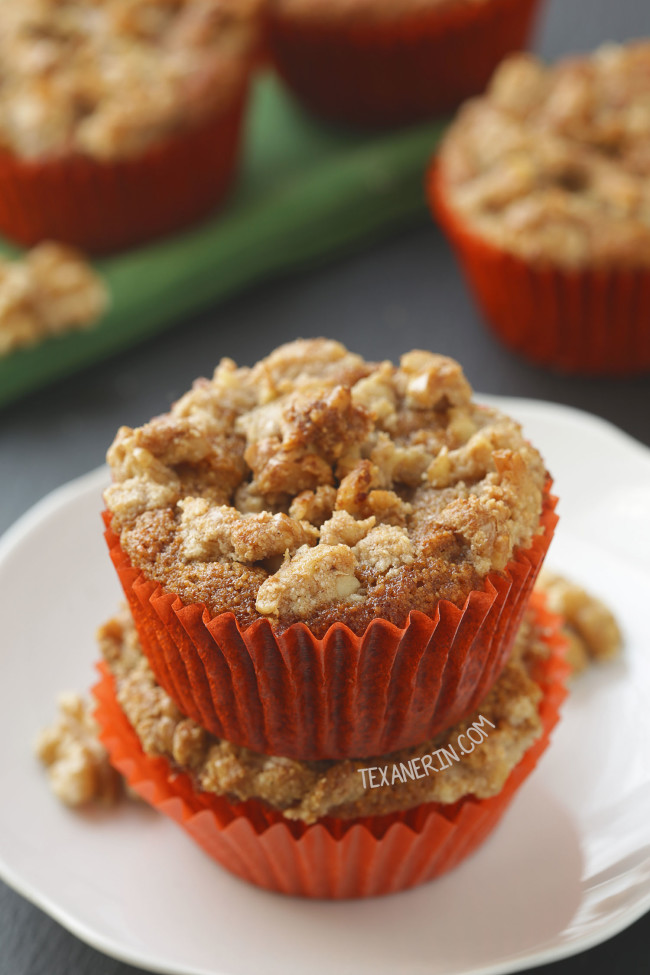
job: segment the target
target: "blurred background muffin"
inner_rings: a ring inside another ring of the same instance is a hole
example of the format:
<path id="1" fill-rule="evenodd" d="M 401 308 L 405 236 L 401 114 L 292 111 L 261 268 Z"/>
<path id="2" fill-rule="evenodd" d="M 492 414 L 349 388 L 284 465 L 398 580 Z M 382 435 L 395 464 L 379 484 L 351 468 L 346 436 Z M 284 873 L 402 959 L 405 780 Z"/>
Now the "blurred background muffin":
<path id="1" fill-rule="evenodd" d="M 176 230 L 205 215 L 223 199 L 235 171 L 251 64 L 257 42 L 257 0 L 107 0 L 95 3 L 66 0 L 4 0 L 0 30 L 0 230 L 17 243 L 30 245 L 48 237 L 98 253 L 118 249 Z"/>
<path id="2" fill-rule="evenodd" d="M 305 105 L 316 114 L 333 121 L 362 126 L 391 126 L 415 121 L 454 109 L 463 99 L 481 91 L 501 58 L 527 45 L 540 0 L 266 0 L 268 46 L 280 75 Z"/>
<path id="3" fill-rule="evenodd" d="M 21 258 L 12 260 L 0 257 L 0 359 L 17 349 L 37 344 L 45 339 L 75 330 L 91 328 L 110 305 L 108 291 L 102 279 L 76 250 L 54 242 L 44 242 L 24 254 Z"/>
<path id="4" fill-rule="evenodd" d="M 564 370 L 589 373 L 623 374 L 650 370 L 650 41 L 604 46 L 590 56 L 571 58 L 549 67 L 530 55 L 518 55 L 499 67 L 486 95 L 467 104 L 446 136 L 429 182 L 434 212 L 448 234 L 486 317 L 500 339 L 532 360 Z"/>

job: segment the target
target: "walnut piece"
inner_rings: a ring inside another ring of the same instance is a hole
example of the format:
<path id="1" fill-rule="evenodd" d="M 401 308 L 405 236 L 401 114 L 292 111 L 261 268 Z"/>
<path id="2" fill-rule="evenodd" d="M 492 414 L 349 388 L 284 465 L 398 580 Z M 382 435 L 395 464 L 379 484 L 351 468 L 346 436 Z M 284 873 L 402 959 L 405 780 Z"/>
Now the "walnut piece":
<path id="1" fill-rule="evenodd" d="M 289 509 L 290 516 L 298 520 L 305 520 L 318 528 L 331 517 L 336 501 L 336 489 L 331 486 L 320 486 L 313 491 L 304 491 L 295 496 Z"/>

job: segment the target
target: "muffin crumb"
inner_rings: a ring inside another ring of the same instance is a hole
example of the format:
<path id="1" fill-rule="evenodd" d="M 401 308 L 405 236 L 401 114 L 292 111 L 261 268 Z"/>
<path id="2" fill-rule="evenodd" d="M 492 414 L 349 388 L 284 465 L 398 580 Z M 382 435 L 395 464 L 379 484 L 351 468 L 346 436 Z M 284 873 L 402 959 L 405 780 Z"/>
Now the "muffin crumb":
<path id="1" fill-rule="evenodd" d="M 51 790 L 60 801 L 69 806 L 76 807 L 95 801 L 104 804 L 114 804 L 122 794 L 122 779 L 109 763 L 107 752 L 97 737 L 99 729 L 90 711 L 89 705 L 76 693 L 68 692 L 61 695 L 58 700 L 59 715 L 55 723 L 40 732 L 35 743 L 35 752 L 46 768 Z"/>
<path id="2" fill-rule="evenodd" d="M 342 544 L 332 545 L 322 544 L 314 548 L 304 546 L 300 548 L 293 559 L 287 559 L 275 574 L 271 575 L 259 588 L 256 603 L 257 612 L 269 617 L 276 617 L 283 613 L 299 616 L 307 616 L 315 610 L 329 603 L 347 599 L 359 590 L 361 584 L 355 576 L 356 560 L 349 546 Z"/>
<path id="3" fill-rule="evenodd" d="M 575 675 L 580 673 L 592 663 L 599 663 L 616 659 L 622 651 L 622 635 L 614 614 L 602 601 L 577 584 L 562 575 L 543 569 L 536 585 L 546 594 L 549 609 L 563 618 L 563 630 L 568 642 L 567 659 Z"/>
<path id="4" fill-rule="evenodd" d="M 108 293 L 102 281 L 78 251 L 58 243 L 47 242 L 38 245 L 17 260 L 0 257 L 0 358 L 19 348 L 31 346 L 51 337 L 91 327 L 103 314 L 108 304 Z"/>

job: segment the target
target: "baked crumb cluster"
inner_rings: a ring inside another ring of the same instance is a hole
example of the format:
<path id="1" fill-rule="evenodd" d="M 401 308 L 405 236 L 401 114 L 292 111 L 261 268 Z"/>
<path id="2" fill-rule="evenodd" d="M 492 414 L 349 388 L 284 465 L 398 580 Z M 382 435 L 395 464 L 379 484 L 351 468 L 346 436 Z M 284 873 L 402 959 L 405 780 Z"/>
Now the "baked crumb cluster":
<path id="1" fill-rule="evenodd" d="M 259 0 L 26 0 L 3 0 L 0 22 L 0 146 L 27 160 L 78 152 L 101 160 L 131 156 L 178 130 L 190 126 L 229 99 L 242 83 L 246 51 L 254 40 L 253 19 Z"/>
<path id="2" fill-rule="evenodd" d="M 529 620 L 522 625 L 510 659 L 496 684 L 483 701 L 478 713 L 424 744 L 374 759 L 308 762 L 264 755 L 213 737 L 192 720 L 184 717 L 166 693 L 159 687 L 141 650 L 130 613 L 126 610 L 101 628 L 98 635 L 101 652 L 115 678 L 118 701 L 147 754 L 167 758 L 175 767 L 190 774 L 199 789 L 239 801 L 256 798 L 283 812 L 285 817 L 310 823 L 325 815 L 347 818 L 407 809 L 425 802 L 452 803 L 469 794 L 484 799 L 500 792 L 510 772 L 542 732 L 538 708 L 543 693 L 534 678 L 540 661 L 548 653 L 540 632 Z M 475 748 L 436 774 L 372 788 L 360 769 L 391 763 L 406 763 L 452 745 L 481 715 L 489 732 Z"/>
<path id="3" fill-rule="evenodd" d="M 5 355 L 20 347 L 34 344 L 48 337 L 91 326 L 103 314 L 108 302 L 107 291 L 102 281 L 85 260 L 81 254 L 69 247 L 54 243 L 43 243 L 29 251 L 20 259 L 12 260 L 0 257 L 0 356 Z"/>
<path id="4" fill-rule="evenodd" d="M 467 103 L 442 146 L 441 163 L 449 204 L 471 223 L 471 228 L 499 246 L 527 259 L 576 266 L 591 263 L 650 265 L 650 100 L 648 94 L 650 71 L 650 41 L 602 47 L 590 56 L 573 58 L 548 67 L 531 54 L 511 56 L 498 69 L 486 95 Z"/>
<path id="5" fill-rule="evenodd" d="M 545 593 L 549 609 L 563 618 L 563 630 L 568 642 L 567 660 L 575 673 L 581 672 L 592 662 L 608 661 L 618 657 L 622 648 L 622 636 L 616 620 L 610 609 L 599 599 L 563 576 L 543 569 L 537 585 Z"/>
<path id="6" fill-rule="evenodd" d="M 517 423 L 494 410 L 473 404 L 469 385 L 456 361 L 418 350 L 403 355 L 398 368 L 387 362 L 369 363 L 332 340 L 298 340 L 281 347 L 252 368 L 241 368 L 224 358 L 210 380 L 202 379 L 165 414 L 136 429 L 122 426 L 107 455 L 115 483 L 104 493 L 113 527 L 132 563 L 187 602 L 204 602 L 212 613 L 232 611 L 243 626 L 262 616 L 281 626 L 303 619 L 317 633 L 337 618 L 361 632 L 372 618 L 382 615 L 403 626 L 411 609 L 433 612 L 440 597 L 462 601 L 490 570 L 502 570 L 517 547 L 527 547 L 538 530 L 546 475 L 540 455 L 524 439 Z"/>
<path id="7" fill-rule="evenodd" d="M 41 732 L 37 739 L 35 749 L 37 755 L 47 768 L 47 772 L 52 792 L 64 803 L 71 806 L 77 806 L 93 801 L 108 803 L 115 801 L 122 794 L 122 779 L 110 764 L 107 753 L 97 736 L 99 730 L 86 702 L 77 694 L 70 692 L 59 696 L 59 715 L 55 723 Z"/>

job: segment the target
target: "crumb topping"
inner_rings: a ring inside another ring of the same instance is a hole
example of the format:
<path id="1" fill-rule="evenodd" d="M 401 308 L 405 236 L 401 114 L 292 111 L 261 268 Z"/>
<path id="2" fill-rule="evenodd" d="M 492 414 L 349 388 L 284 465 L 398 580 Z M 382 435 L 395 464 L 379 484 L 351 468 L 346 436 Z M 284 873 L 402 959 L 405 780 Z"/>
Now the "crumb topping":
<path id="1" fill-rule="evenodd" d="M 530 260 L 557 263 L 574 268 L 590 263 L 650 266 L 650 102 L 648 98 L 648 77 L 650 73 L 650 40 L 623 45 L 606 45 L 590 56 L 571 58 L 548 67 L 531 54 L 511 56 L 499 67 L 486 94 L 465 104 L 442 146 L 440 161 L 449 203 L 480 233 L 498 246 Z"/>
<path id="2" fill-rule="evenodd" d="M 495 686 L 482 702 L 476 714 L 422 745 L 373 759 L 305 762 L 261 754 L 216 738 L 182 714 L 157 683 L 139 646 L 137 634 L 128 610 L 99 629 L 99 647 L 116 681 L 118 700 L 147 754 L 164 757 L 184 772 L 189 772 L 198 788 L 239 801 L 255 798 L 283 812 L 285 817 L 310 823 L 327 814 L 345 818 L 393 812 L 428 802 L 452 803 L 467 795 L 485 799 L 500 792 L 510 772 L 541 733 L 542 726 L 538 710 L 542 692 L 535 678 L 540 660 L 549 653 L 542 634 L 530 617 L 526 618 L 515 641 L 512 655 Z M 486 733 L 475 748 L 438 773 L 373 788 L 359 769 L 418 761 L 439 749 L 456 747 L 460 736 L 482 717 Z"/>
<path id="3" fill-rule="evenodd" d="M 258 590 L 256 608 L 260 614 L 270 617 L 277 617 L 289 613 L 301 617 L 308 617 L 318 608 L 350 597 L 358 591 L 361 585 L 355 574 L 356 562 L 354 553 L 347 545 L 341 544 L 334 545 L 320 544 L 312 549 L 306 546 L 300 548 L 293 559 L 286 560 L 278 570 L 264 581 Z"/>
<path id="4" fill-rule="evenodd" d="M 75 807 L 92 801 L 112 803 L 120 797 L 122 790 L 122 779 L 111 766 L 106 751 L 98 739 L 98 727 L 92 716 L 89 706 L 78 694 L 68 692 L 58 697 L 59 715 L 54 724 L 40 732 L 35 745 L 36 754 L 45 766 L 52 791 L 64 804 Z M 125 649 L 125 655 L 122 659 L 127 663 L 129 659 Z"/>
<path id="5" fill-rule="evenodd" d="M 89 327 L 95 323 L 107 308 L 108 294 L 103 282 L 79 252 L 58 243 L 43 243 L 28 251 L 22 258 L 13 260 L 0 257 L 0 357 L 9 354 L 18 348 L 36 344 L 46 338 Z"/>
<path id="6" fill-rule="evenodd" d="M 562 575 L 543 570 L 536 585 L 545 593 L 549 609 L 563 618 L 563 630 L 568 642 L 567 660 L 575 674 L 581 672 L 592 662 L 601 662 L 614 659 L 620 655 L 622 647 L 622 636 L 614 614 L 602 601 Z"/>
<path id="7" fill-rule="evenodd" d="M 78 0 L 4 0 L 0 30 L 0 145 L 24 159 L 52 157 L 73 152 L 103 160 L 139 154 L 151 144 L 193 124 L 232 99 L 245 80 L 246 54 L 254 39 L 253 18 L 259 6 L 258 0 L 105 0 L 89 3 Z"/>
<path id="8" fill-rule="evenodd" d="M 404 625 L 411 608 L 433 613 L 440 597 L 461 602 L 489 571 L 503 569 L 517 547 L 527 547 L 538 530 L 546 472 L 538 452 L 526 442 L 517 423 L 497 411 L 473 404 L 471 388 L 456 361 L 419 350 L 404 355 L 399 364 L 366 362 L 335 341 L 298 340 L 280 348 L 249 370 L 223 359 L 211 380 L 202 379 L 165 414 L 136 429 L 122 427 L 108 453 L 114 484 L 104 493 L 116 533 L 133 564 L 187 602 L 204 602 L 211 613 L 233 611 L 243 626 L 262 616 L 281 628 L 302 619 L 317 633 L 338 618 L 360 633 L 376 615 Z"/>

